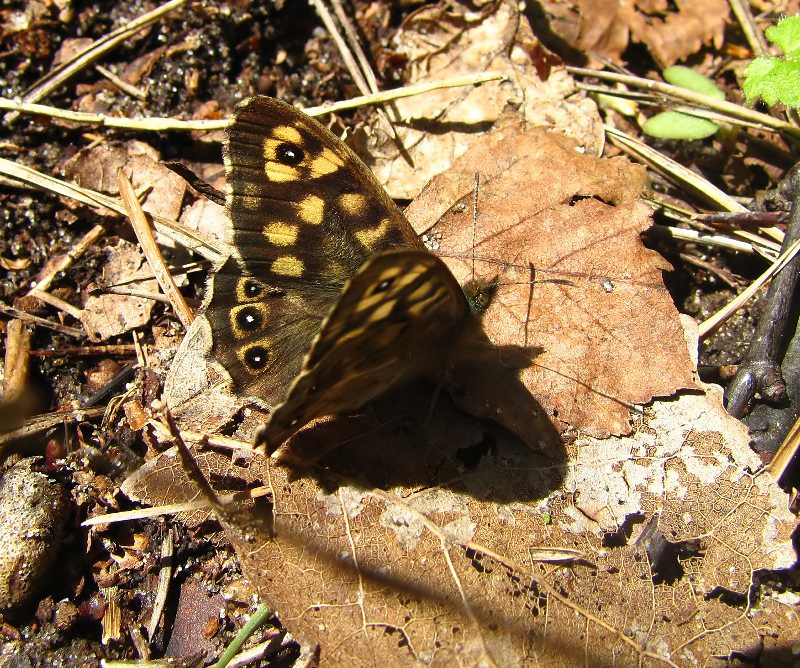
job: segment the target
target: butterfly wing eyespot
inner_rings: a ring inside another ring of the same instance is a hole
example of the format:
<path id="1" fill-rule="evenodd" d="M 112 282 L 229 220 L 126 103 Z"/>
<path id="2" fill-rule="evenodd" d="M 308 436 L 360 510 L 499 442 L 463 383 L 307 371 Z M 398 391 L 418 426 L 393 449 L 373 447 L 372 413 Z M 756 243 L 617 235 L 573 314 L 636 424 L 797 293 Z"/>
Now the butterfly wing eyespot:
<path id="1" fill-rule="evenodd" d="M 250 299 L 257 299 L 263 294 L 264 290 L 263 286 L 256 281 L 251 279 L 246 279 L 243 285 L 243 291 L 245 298 Z"/>
<path id="2" fill-rule="evenodd" d="M 262 346 L 255 345 L 245 350 L 244 355 L 245 362 L 251 371 L 257 371 L 263 369 L 268 363 L 270 356 L 269 350 Z"/>
<path id="3" fill-rule="evenodd" d="M 277 160 L 285 165 L 296 166 L 302 163 L 305 158 L 305 154 L 300 147 L 290 143 L 283 143 L 278 145 L 275 152 Z"/>
<path id="4" fill-rule="evenodd" d="M 258 310 L 252 307 L 244 307 L 237 312 L 235 317 L 236 317 L 237 324 L 242 331 L 254 332 L 259 330 L 263 323 L 263 319 Z"/>

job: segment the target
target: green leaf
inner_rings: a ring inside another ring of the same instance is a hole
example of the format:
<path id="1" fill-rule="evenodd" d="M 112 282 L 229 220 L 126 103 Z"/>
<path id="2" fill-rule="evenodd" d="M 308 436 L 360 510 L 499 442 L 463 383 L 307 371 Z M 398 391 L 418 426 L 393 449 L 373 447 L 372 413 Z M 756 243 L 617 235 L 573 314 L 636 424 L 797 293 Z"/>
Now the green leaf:
<path id="1" fill-rule="evenodd" d="M 769 105 L 780 102 L 788 106 L 796 108 L 800 107 L 800 61 L 793 59 L 784 60 L 773 57 L 762 57 L 754 60 L 744 70 L 745 79 L 743 85 L 743 90 L 748 100 L 760 97 Z"/>
<path id="2" fill-rule="evenodd" d="M 665 69 L 662 73 L 663 78 L 669 83 L 692 91 L 722 100 L 725 98 L 724 92 L 720 90 L 712 80 L 690 68 L 683 66 L 673 66 Z"/>
<path id="3" fill-rule="evenodd" d="M 711 121 L 679 112 L 671 111 L 665 111 L 654 116 L 647 120 L 642 127 L 643 131 L 650 136 L 667 139 L 697 140 L 712 136 L 718 131 L 719 126 Z"/>
<path id="4" fill-rule="evenodd" d="M 774 26 L 767 28 L 764 35 L 773 43 L 781 49 L 785 54 L 789 55 L 800 49 L 800 15 L 795 15 L 783 19 Z"/>

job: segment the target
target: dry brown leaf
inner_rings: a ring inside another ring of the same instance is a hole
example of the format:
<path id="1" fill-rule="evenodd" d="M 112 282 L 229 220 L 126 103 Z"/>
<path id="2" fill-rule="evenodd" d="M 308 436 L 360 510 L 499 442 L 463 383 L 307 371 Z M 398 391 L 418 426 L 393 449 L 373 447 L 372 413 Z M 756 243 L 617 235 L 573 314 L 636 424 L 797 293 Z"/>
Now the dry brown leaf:
<path id="1" fill-rule="evenodd" d="M 197 231 L 204 237 L 221 240 L 227 240 L 227 230 L 230 226 L 230 220 L 224 206 L 215 203 L 201 198 L 184 209 L 179 222 L 189 229 Z"/>
<path id="2" fill-rule="evenodd" d="M 243 406 L 244 402 L 231 394 L 229 389 L 230 379 L 225 369 L 207 356 L 211 346 L 211 328 L 205 316 L 201 314 L 191 324 L 173 360 L 168 366 L 164 387 L 164 399 L 177 422 L 182 427 L 206 433 L 217 433 L 232 420 L 234 416 Z"/>
<path id="3" fill-rule="evenodd" d="M 65 39 L 54 56 L 53 65 L 55 67 L 62 65 L 72 60 L 77 56 L 84 51 L 93 43 L 92 38 L 75 38 Z"/>
<path id="4" fill-rule="evenodd" d="M 95 342 L 104 340 L 145 325 L 149 322 L 154 303 L 152 299 L 136 296 L 116 294 L 89 295 L 81 313 L 81 321 L 90 339 Z M 159 286 L 137 245 L 121 239 L 113 246 L 107 247 L 108 259 L 103 268 L 103 285 L 113 287 L 118 286 L 132 292 L 158 294 Z"/>
<path id="5" fill-rule="evenodd" d="M 387 135 L 379 120 L 373 124 L 368 139 L 361 134 L 356 137 L 363 145 L 355 147 L 393 198 L 412 200 L 431 177 L 446 170 L 451 162 L 499 118 L 507 106 L 513 106 L 530 124 L 551 127 L 576 138 L 590 153 L 597 154 L 603 149 L 603 130 L 595 104 L 576 90 L 573 80 L 562 66 L 551 67 L 543 61 L 542 48 L 516 2 L 505 0 L 484 5 L 480 12 L 460 3 L 441 3 L 422 7 L 407 18 L 395 37 L 393 50 L 404 55 L 410 64 L 406 83 L 411 84 L 495 70 L 508 77 L 505 81 L 485 83 L 479 86 L 445 89 L 393 102 L 401 120 L 395 127 L 403 148 L 399 150 L 397 138 Z"/>
<path id="6" fill-rule="evenodd" d="M 0 255 L 0 267 L 8 271 L 17 271 L 26 269 L 31 263 L 31 258 L 7 258 Z"/>
<path id="7" fill-rule="evenodd" d="M 643 247 L 639 234 L 650 226 L 650 210 L 636 199 L 645 186 L 644 170 L 622 159 L 604 160 L 580 154 L 572 141 L 538 130 L 526 130 L 513 124 L 488 134 L 444 174 L 434 180 L 405 212 L 418 232 L 435 243 L 459 282 L 499 275 L 500 289 L 484 319 L 484 330 L 495 346 L 517 346 L 529 352 L 530 365 L 522 364 L 521 380 L 560 431 L 569 425 L 599 437 L 630 432 L 630 405 L 646 403 L 654 397 L 672 395 L 677 389 L 694 387 L 692 363 L 687 353 L 677 312 L 662 282 L 661 271 L 669 266 L 658 254 Z M 486 388 L 505 387 L 487 380 L 509 361 L 485 348 L 463 356 L 465 362 L 450 375 L 460 389 L 453 397 L 465 411 L 499 421 L 530 443 L 523 417 L 505 403 L 507 395 L 504 389 L 487 395 Z M 480 173 L 477 228 L 472 227 L 474 174 Z"/>
<path id="8" fill-rule="evenodd" d="M 727 0 L 695 0 L 670 3 L 664 1 L 653 3 L 637 2 L 638 10 L 622 5 L 625 19 L 630 27 L 632 40 L 643 43 L 661 68 L 664 68 L 683 60 L 703 47 L 712 43 L 718 50 L 723 44 L 725 26 L 729 17 L 730 8 Z"/>
<path id="9" fill-rule="evenodd" d="M 131 140 L 122 145 L 110 144 L 101 144 L 82 150 L 65 164 L 63 170 L 66 177 L 81 186 L 109 194 L 118 194 L 118 169 L 123 168 L 130 177 L 137 192 L 146 189 L 147 196 L 143 204 L 144 211 L 175 221 L 179 216 L 187 182 L 159 162 L 159 155 L 153 148 L 142 142 Z"/>
<path id="10" fill-rule="evenodd" d="M 186 476 L 180 464 L 177 449 L 173 447 L 147 462 L 126 479 L 120 490 L 132 500 L 154 506 L 193 501 L 202 497 L 195 485 Z M 228 452 L 221 453 L 211 449 L 195 453 L 196 462 L 219 495 L 240 492 L 262 481 L 264 474 L 263 461 L 254 461 L 251 453 L 244 450 L 233 455 Z M 181 513 L 177 516 L 189 526 L 198 526 L 209 518 L 210 510 L 195 510 Z"/>
<path id="11" fill-rule="evenodd" d="M 603 0 L 578 0 L 573 3 L 545 3 L 541 5 L 541 12 L 532 18 L 533 27 L 537 34 L 552 34 L 560 40 L 562 50 L 565 44 L 575 52 L 576 58 L 587 58 L 586 64 L 593 67 L 603 65 L 598 56 L 616 62 L 621 62 L 621 57 L 629 42 L 629 30 L 620 6 Z"/>

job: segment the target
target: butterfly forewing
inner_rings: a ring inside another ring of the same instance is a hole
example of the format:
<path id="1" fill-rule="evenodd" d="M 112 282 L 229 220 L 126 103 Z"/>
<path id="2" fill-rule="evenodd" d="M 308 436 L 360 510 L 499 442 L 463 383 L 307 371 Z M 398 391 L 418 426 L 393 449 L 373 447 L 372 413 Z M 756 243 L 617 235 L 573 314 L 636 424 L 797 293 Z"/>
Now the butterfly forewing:
<path id="1" fill-rule="evenodd" d="M 422 247 L 415 233 L 367 168 L 351 150 L 318 123 L 287 104 L 269 98 L 255 97 L 240 104 L 228 129 L 224 150 L 228 187 L 228 207 L 232 223 L 231 245 L 235 252 L 214 277 L 206 313 L 212 328 L 212 355 L 227 369 L 236 392 L 274 406 L 283 396 L 291 380 L 300 371 L 302 358 L 345 283 L 372 253 L 396 247 Z"/>
<path id="2" fill-rule="evenodd" d="M 423 247 L 411 227 L 368 169 L 349 148 L 318 123 L 287 104 L 269 98 L 255 97 L 239 106 L 229 129 L 225 157 L 230 196 L 229 207 L 234 229 L 233 243 L 248 271 L 265 280 L 336 287 L 337 294 L 347 279 L 355 273 L 369 256 L 379 251 L 397 247 Z"/>

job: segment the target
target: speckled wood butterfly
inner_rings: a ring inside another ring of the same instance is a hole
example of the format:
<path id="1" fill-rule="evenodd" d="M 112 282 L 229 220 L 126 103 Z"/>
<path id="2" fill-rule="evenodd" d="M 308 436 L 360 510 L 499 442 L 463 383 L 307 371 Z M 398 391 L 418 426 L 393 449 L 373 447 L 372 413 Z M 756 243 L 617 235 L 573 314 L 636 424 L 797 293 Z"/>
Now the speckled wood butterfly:
<path id="1" fill-rule="evenodd" d="M 271 98 L 253 97 L 238 106 L 229 127 L 224 152 L 228 186 L 227 204 L 232 222 L 232 255 L 213 277 L 206 315 L 212 329 L 211 353 L 230 373 L 234 391 L 273 408 L 259 439 L 270 453 L 312 419 L 351 413 L 396 384 L 419 376 L 442 377 L 453 346 L 477 313 L 492 287 L 474 280 L 462 289 L 442 261 L 427 251 L 405 218 L 361 160 L 341 141 L 314 120 L 289 105 Z"/>

